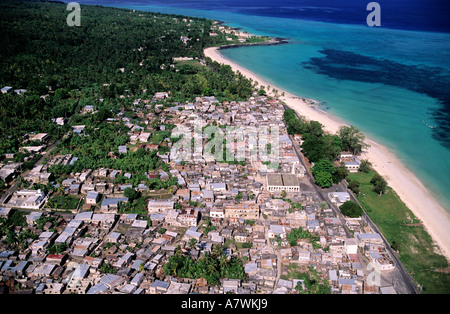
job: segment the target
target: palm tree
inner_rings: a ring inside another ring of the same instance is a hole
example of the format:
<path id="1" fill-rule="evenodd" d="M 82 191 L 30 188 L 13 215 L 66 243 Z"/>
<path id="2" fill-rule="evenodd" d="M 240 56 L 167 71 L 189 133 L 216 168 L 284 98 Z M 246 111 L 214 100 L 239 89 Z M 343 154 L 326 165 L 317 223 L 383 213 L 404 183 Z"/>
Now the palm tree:
<path id="1" fill-rule="evenodd" d="M 178 245 L 175 250 L 175 255 L 177 256 L 181 256 L 183 253 L 181 248 L 180 245 Z"/>
<path id="2" fill-rule="evenodd" d="M 197 241 L 193 238 L 191 238 L 188 244 L 189 248 L 194 249 L 197 243 Z"/>
<path id="3" fill-rule="evenodd" d="M 222 256 L 223 254 L 223 246 L 221 245 L 215 245 L 213 249 L 212 255 L 216 258 L 218 258 Z"/>
<path id="4" fill-rule="evenodd" d="M 226 271 L 229 265 L 228 264 L 228 260 L 227 256 L 223 254 L 219 259 L 219 264 L 222 277 L 223 276 L 225 276 Z"/>
<path id="5" fill-rule="evenodd" d="M 211 256 L 207 258 L 206 263 L 206 269 L 208 276 L 211 279 L 207 281 L 217 282 L 219 278 L 218 272 L 219 270 L 217 266 L 217 261 Z"/>

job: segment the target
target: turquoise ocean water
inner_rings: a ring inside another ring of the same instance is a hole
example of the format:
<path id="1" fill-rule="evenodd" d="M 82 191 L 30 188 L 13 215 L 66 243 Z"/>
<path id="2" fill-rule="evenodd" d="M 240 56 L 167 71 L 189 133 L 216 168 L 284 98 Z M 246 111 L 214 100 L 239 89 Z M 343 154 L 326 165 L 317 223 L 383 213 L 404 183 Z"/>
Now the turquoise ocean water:
<path id="1" fill-rule="evenodd" d="M 140 10 L 203 17 L 220 20 L 233 27 L 238 27 L 255 34 L 287 38 L 290 42 L 286 45 L 246 47 L 222 50 L 223 55 L 247 68 L 273 84 L 301 97 L 306 97 L 322 102 L 321 108 L 362 130 L 367 136 L 384 145 L 420 179 L 446 210 L 450 212 L 450 149 L 448 143 L 448 129 L 441 129 L 435 116 L 446 110 L 438 98 L 450 88 L 450 34 L 369 27 L 365 25 L 339 24 L 217 11 L 147 5 L 117 4 L 115 6 Z M 443 128 L 448 118 L 440 116 Z"/>

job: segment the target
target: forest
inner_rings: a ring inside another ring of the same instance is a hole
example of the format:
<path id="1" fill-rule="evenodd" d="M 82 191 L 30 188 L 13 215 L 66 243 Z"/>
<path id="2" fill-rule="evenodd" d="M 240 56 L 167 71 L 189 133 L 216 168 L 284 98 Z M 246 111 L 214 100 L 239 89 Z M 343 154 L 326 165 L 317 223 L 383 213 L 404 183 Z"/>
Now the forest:
<path id="1" fill-rule="evenodd" d="M 197 96 L 215 96 L 219 99 L 240 100 L 248 98 L 253 90 L 253 83 L 240 74 L 235 74 L 230 67 L 221 65 L 208 59 L 204 60 L 204 66 L 196 67 L 186 65 L 178 66 L 172 60 L 177 57 L 189 57 L 203 61 L 203 48 L 227 43 L 224 33 L 216 32 L 219 36 L 209 36 L 211 26 L 216 22 L 206 19 L 97 6 L 81 6 L 81 27 L 69 27 L 66 22 L 68 12 L 64 3 L 17 1 L 8 0 L 0 2 L 0 28 L 2 32 L 2 44 L 0 48 L 0 85 L 27 90 L 24 94 L 0 94 L 0 156 L 6 153 L 16 153 L 21 145 L 25 134 L 31 132 L 49 133 L 53 139 L 59 138 L 68 131 L 67 126 L 59 127 L 51 120 L 60 117 L 70 118 L 77 109 L 88 102 L 110 111 L 124 106 L 127 101 L 119 96 L 133 96 L 150 97 L 156 92 L 170 92 L 172 101 L 183 101 L 193 99 Z M 98 102 L 99 98 L 106 99 L 103 103 Z"/>
<path id="2" fill-rule="evenodd" d="M 181 56 L 196 57 L 200 56 L 204 46 L 208 45 L 208 34 L 212 21 L 188 18 L 189 23 L 182 21 L 183 16 L 172 16 L 149 12 L 134 12 L 130 10 L 93 6 L 81 6 L 82 23 L 80 27 L 69 27 L 66 23 L 66 3 L 42 3 L 19 1 L 2 2 L 0 14 L 0 23 L 2 31 L 2 39 L 0 76 L 3 84 L 34 90 L 41 93 L 46 93 L 49 87 L 60 87 L 74 89 L 97 83 L 122 83 L 133 87 L 150 73 L 162 73 L 161 65 L 170 63 L 172 58 Z M 186 45 L 180 40 L 181 35 L 191 38 Z M 124 73 L 118 70 L 125 67 Z"/>
<path id="3" fill-rule="evenodd" d="M 187 84 L 185 92 L 202 93 L 205 86 L 211 90 L 224 91 L 222 87 L 233 75 L 229 69 L 224 70 L 216 65 L 211 73 L 205 72 L 198 76 L 195 69 L 179 72 L 171 66 L 174 57 L 202 57 L 204 47 L 227 43 L 224 37 L 208 36 L 214 21 L 205 19 L 130 10 L 116 8 L 92 6 L 81 6 L 82 21 L 80 27 L 69 27 L 66 23 L 66 5 L 61 3 L 42 3 L 18 1 L 7 1 L 1 3 L 0 18 L 0 27 L 2 31 L 2 45 L 0 49 L 0 76 L 1 84 L 31 90 L 41 94 L 48 93 L 49 89 L 54 90 L 62 88 L 69 90 L 92 86 L 108 85 L 102 96 L 115 96 L 127 90 L 133 93 L 146 89 L 152 92 L 166 90 L 183 90 L 182 85 Z M 236 92 L 240 84 L 230 87 L 231 93 Z M 189 38 L 186 42 L 180 39 L 183 37 Z M 202 88 L 195 91 L 194 87 Z"/>

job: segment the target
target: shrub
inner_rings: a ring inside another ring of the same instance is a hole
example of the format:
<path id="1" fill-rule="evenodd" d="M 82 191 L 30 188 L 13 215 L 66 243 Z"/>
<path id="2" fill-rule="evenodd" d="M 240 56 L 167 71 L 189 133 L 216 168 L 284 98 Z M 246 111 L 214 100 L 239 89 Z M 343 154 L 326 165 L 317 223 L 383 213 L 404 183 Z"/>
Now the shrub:
<path id="1" fill-rule="evenodd" d="M 342 205 L 340 207 L 341 213 L 348 217 L 355 218 L 362 216 L 363 212 L 362 208 L 357 204 L 356 203 L 351 201 L 347 201 Z"/>

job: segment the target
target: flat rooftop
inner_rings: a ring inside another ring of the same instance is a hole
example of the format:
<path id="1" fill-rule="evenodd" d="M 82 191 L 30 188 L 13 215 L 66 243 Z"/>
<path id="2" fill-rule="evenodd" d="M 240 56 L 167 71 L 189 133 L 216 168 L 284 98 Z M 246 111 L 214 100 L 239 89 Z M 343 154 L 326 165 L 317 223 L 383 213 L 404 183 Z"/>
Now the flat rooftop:
<path id="1" fill-rule="evenodd" d="M 267 174 L 267 182 L 269 186 L 299 186 L 299 181 L 298 177 L 294 174 L 280 174 L 276 173 L 274 174 Z"/>
<path id="2" fill-rule="evenodd" d="M 283 185 L 286 186 L 299 186 L 299 182 L 298 177 L 294 174 L 282 174 Z"/>
<path id="3" fill-rule="evenodd" d="M 267 182 L 269 186 L 282 186 L 283 184 L 282 178 L 281 174 L 267 174 Z"/>

